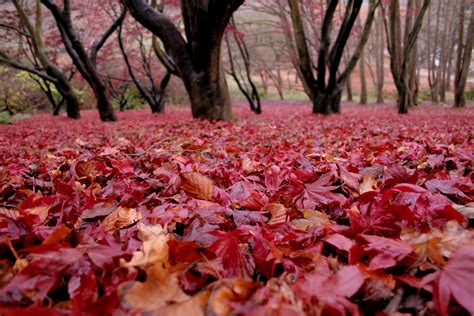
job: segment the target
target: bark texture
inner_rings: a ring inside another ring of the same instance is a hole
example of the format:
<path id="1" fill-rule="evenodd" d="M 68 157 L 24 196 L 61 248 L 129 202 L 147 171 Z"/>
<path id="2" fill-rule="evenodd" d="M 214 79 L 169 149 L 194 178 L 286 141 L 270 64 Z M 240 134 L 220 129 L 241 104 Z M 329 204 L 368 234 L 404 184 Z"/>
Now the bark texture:
<path id="1" fill-rule="evenodd" d="M 128 8 L 135 19 L 153 33 L 162 42 L 165 49 L 175 67 L 178 74 L 182 79 L 190 98 L 193 117 L 214 120 L 230 120 L 232 116 L 231 103 L 221 57 L 221 49 L 224 32 L 233 13 L 243 4 L 244 0 L 181 0 L 181 11 L 186 37 L 186 41 L 169 17 L 142 0 L 122 0 L 123 4 Z"/>

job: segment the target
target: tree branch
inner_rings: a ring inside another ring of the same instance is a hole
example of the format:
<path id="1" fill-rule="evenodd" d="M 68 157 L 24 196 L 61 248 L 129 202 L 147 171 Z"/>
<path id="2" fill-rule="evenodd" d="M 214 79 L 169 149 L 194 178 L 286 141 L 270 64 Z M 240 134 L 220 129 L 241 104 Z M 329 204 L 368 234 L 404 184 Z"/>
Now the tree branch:
<path id="1" fill-rule="evenodd" d="M 123 22 L 126 15 L 126 8 L 123 8 L 122 12 L 120 14 L 117 18 L 108 29 L 107 29 L 99 40 L 94 42 L 91 48 L 90 54 L 90 58 L 93 64 L 96 65 L 97 55 L 99 51 L 103 46 L 107 40 Z"/>
<path id="2" fill-rule="evenodd" d="M 0 63 L 3 63 L 8 65 L 16 69 L 28 72 L 38 76 L 45 80 L 49 81 L 56 84 L 57 80 L 56 79 L 44 73 L 39 70 L 22 64 L 15 61 L 11 58 L 5 53 L 1 51 L 0 52 Z"/>

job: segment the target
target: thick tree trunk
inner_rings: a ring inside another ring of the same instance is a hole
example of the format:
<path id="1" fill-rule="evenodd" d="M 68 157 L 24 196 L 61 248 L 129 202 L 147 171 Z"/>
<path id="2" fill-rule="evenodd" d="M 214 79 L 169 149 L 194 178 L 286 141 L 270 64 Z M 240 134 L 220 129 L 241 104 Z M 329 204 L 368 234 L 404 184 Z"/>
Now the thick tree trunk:
<path id="1" fill-rule="evenodd" d="M 401 114 L 406 114 L 408 113 L 408 109 L 410 105 L 410 95 L 409 91 L 408 86 L 405 82 L 398 82 L 396 84 L 398 95 L 397 106 L 398 104 L 398 113 Z"/>
<path id="2" fill-rule="evenodd" d="M 161 40 L 165 48 L 176 67 L 178 74 L 182 78 L 190 99 L 193 117 L 214 120 L 230 120 L 232 116 L 230 97 L 224 72 L 221 65 L 221 46 L 224 33 L 233 13 L 243 4 L 244 0 L 221 0 L 217 1 L 199 0 L 180 0 L 181 12 L 186 38 L 184 38 L 171 19 L 161 12 L 154 10 L 145 0 L 120 0 L 129 9 L 133 17 Z"/>
<path id="3" fill-rule="evenodd" d="M 313 100 L 313 114 L 319 114 L 328 115 L 334 113 L 340 113 L 340 107 L 342 96 L 342 90 L 339 86 L 338 88 L 331 91 L 317 91 L 315 96 Z"/>
<path id="4" fill-rule="evenodd" d="M 232 117 L 231 104 L 230 97 L 224 72 L 220 61 L 212 65 L 212 66 L 208 73 L 193 73 L 191 76 L 183 78 L 185 86 L 190 98 L 193 117 L 198 118 L 203 118 L 213 120 L 230 120 Z"/>

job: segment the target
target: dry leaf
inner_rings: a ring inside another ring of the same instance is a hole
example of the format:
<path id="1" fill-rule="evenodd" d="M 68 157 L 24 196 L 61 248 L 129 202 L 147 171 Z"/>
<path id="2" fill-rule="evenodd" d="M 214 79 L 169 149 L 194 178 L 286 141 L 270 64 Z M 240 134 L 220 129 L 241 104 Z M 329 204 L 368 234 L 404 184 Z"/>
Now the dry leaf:
<path id="1" fill-rule="evenodd" d="M 76 175 L 80 178 L 89 177 L 87 176 L 95 177 L 98 173 L 98 172 L 94 164 L 90 162 L 83 161 L 79 161 L 75 164 L 75 168 L 74 168 Z"/>
<path id="2" fill-rule="evenodd" d="M 0 208 L 0 218 L 3 217 L 8 218 L 13 220 L 17 220 L 21 215 L 19 211 L 14 209 L 12 209 Z"/>
<path id="3" fill-rule="evenodd" d="M 131 261 L 127 263 L 122 262 L 122 266 L 129 268 L 139 267 L 146 271 L 147 277 L 145 282 L 133 282 L 122 287 L 122 296 L 126 306 L 130 307 L 135 312 L 153 312 L 157 314 L 176 315 L 184 314 L 193 315 L 203 315 L 204 304 L 206 300 L 201 297 L 191 297 L 185 294 L 181 289 L 179 285 L 178 276 L 181 271 L 175 267 L 173 269 L 168 260 L 169 256 L 168 235 L 165 229 L 159 225 L 153 226 L 143 225 L 139 222 L 139 235 L 143 242 L 143 249 L 134 253 Z"/>
<path id="4" fill-rule="evenodd" d="M 204 291 L 197 294 L 189 299 L 182 302 L 168 305 L 160 309 L 159 312 L 160 315 L 173 316 L 204 316 L 205 314 L 204 310 L 206 306 L 210 296 L 210 291 Z"/>
<path id="5" fill-rule="evenodd" d="M 276 203 L 269 203 L 262 209 L 270 212 L 271 216 L 270 220 L 268 222 L 269 225 L 272 225 L 281 224 L 287 221 L 287 213 L 286 209 L 282 204 Z"/>
<path id="6" fill-rule="evenodd" d="M 470 219 L 474 219 L 474 202 L 473 204 L 472 202 L 465 205 L 461 205 L 455 204 L 453 206 L 456 210 L 467 218 Z"/>
<path id="7" fill-rule="evenodd" d="M 360 185 L 360 190 L 359 188 L 360 194 L 361 194 L 375 190 L 377 187 L 377 182 L 374 176 L 364 176 L 362 181 Z"/>
<path id="8" fill-rule="evenodd" d="M 212 180 L 206 176 L 198 172 L 187 172 L 181 174 L 181 178 L 182 182 L 181 187 L 185 192 L 199 199 L 208 200 L 212 200 L 212 196 L 213 184 Z"/>
<path id="9" fill-rule="evenodd" d="M 42 244 L 45 245 L 57 243 L 64 239 L 66 236 L 70 231 L 70 229 L 63 224 L 60 227 L 53 231 L 53 233 L 44 240 Z"/>
<path id="10" fill-rule="evenodd" d="M 29 263 L 27 259 L 24 258 L 20 258 L 16 260 L 13 269 L 14 273 L 17 274 L 23 270 Z"/>
<path id="11" fill-rule="evenodd" d="M 405 228 L 402 232 L 400 238 L 404 241 L 410 244 L 414 251 L 420 256 L 420 260 L 424 260 L 428 258 L 434 263 L 440 265 L 445 265 L 446 261 L 445 258 L 450 258 L 461 246 L 469 244 L 474 244 L 474 232 L 466 229 L 460 225 L 457 221 L 449 221 L 443 229 L 434 228 L 427 233 L 422 234 L 414 228 Z"/>
<path id="12" fill-rule="evenodd" d="M 43 206 L 39 206 L 41 207 L 36 207 L 27 209 L 22 211 L 23 212 L 29 215 L 36 215 L 39 217 L 40 223 L 44 223 L 49 213 L 49 207 Z"/>
<path id="13" fill-rule="evenodd" d="M 319 211 L 309 210 L 304 210 L 303 215 L 304 215 L 304 219 L 298 219 L 294 220 L 291 222 L 293 226 L 297 228 L 302 230 L 306 230 L 312 227 L 320 226 L 322 227 L 326 227 L 331 225 L 332 224 L 330 220 L 327 215 Z"/>
<path id="14" fill-rule="evenodd" d="M 133 224 L 138 222 L 141 216 L 136 210 L 132 208 L 127 208 L 119 207 L 111 213 L 103 220 L 102 224 L 105 231 L 111 231 L 117 228 L 121 229 L 122 228 L 128 227 Z"/>
<path id="15" fill-rule="evenodd" d="M 253 281 L 239 278 L 235 279 L 229 280 L 223 280 L 216 285 L 213 290 L 210 299 L 208 308 L 209 308 L 213 315 L 225 316 L 231 314 L 232 310 L 232 303 L 235 303 L 245 301 L 253 294 L 257 287 L 257 285 Z"/>

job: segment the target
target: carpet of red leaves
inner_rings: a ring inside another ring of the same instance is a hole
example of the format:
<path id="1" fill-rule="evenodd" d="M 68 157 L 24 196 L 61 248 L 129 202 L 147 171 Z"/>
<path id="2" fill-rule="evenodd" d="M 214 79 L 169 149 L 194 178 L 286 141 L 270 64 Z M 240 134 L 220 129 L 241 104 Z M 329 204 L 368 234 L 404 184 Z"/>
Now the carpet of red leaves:
<path id="1" fill-rule="evenodd" d="M 214 123 L 191 119 L 188 110 L 169 109 L 165 116 L 154 116 L 145 111 L 132 111 L 119 114 L 120 121 L 114 124 L 100 123 L 95 112 L 85 112 L 79 122 L 41 114 L 0 129 L 0 315 L 122 314 L 150 312 L 159 315 L 298 315 L 391 314 L 397 312 L 425 315 L 474 314 L 474 244 L 472 222 L 474 215 L 472 173 L 474 154 L 473 131 L 474 113 L 471 108 L 460 110 L 423 107 L 399 117 L 390 106 L 369 107 L 345 106 L 343 114 L 328 117 L 312 116 L 308 106 L 267 104 L 264 115 L 255 116 L 242 106 L 235 109 L 237 121 L 229 123 Z"/>

